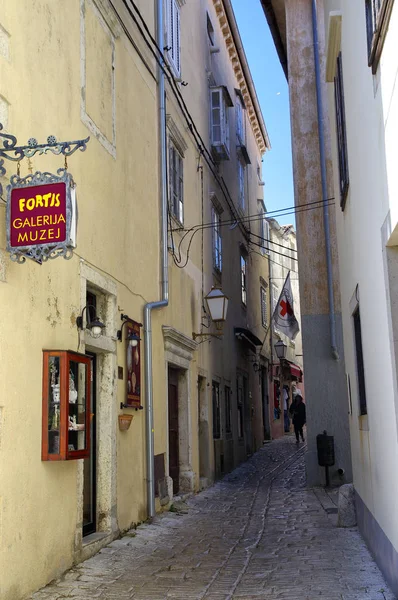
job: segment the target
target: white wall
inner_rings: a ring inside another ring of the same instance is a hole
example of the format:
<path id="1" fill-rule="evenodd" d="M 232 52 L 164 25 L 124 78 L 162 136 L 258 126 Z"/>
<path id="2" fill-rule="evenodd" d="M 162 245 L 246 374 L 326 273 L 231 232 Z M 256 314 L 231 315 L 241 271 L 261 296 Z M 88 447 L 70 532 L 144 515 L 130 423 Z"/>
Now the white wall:
<path id="1" fill-rule="evenodd" d="M 383 226 L 390 211 L 392 230 L 396 226 L 398 217 L 398 173 L 396 157 L 396 134 L 398 130 L 398 91 L 396 84 L 398 69 L 398 54 L 396 50 L 396 41 L 398 37 L 398 7 L 395 3 L 380 63 L 375 76 L 367 63 L 367 46 L 364 2 L 339 2 L 342 13 L 342 49 L 349 174 L 349 189 L 344 212 L 339 208 L 339 180 L 335 128 L 334 85 L 329 83 L 329 103 L 332 134 L 337 223 L 346 368 L 350 377 L 352 396 L 352 414 L 350 418 L 351 442 L 355 488 L 395 548 L 398 549 L 398 514 L 396 510 L 398 483 L 396 472 L 398 460 L 395 357 L 392 351 L 393 330 L 389 301 L 389 281 L 384 267 L 385 243 L 383 239 Z M 357 285 L 360 307 L 368 416 L 360 417 L 352 316 Z M 336 10 L 337 0 L 326 1 L 325 17 L 327 30 L 329 10 Z"/>

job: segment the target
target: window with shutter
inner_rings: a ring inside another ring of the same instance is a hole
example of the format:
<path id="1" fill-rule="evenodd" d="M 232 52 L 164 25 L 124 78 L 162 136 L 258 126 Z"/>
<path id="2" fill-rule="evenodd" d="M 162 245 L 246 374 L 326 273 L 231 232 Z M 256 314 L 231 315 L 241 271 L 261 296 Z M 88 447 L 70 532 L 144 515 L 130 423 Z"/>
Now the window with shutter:
<path id="1" fill-rule="evenodd" d="M 167 28 L 167 45 L 168 49 L 167 54 L 168 61 L 173 69 L 176 76 L 180 78 L 181 72 L 181 37 L 180 14 L 180 8 L 177 0 L 167 0 L 167 13 L 168 17 Z"/>
<path id="2" fill-rule="evenodd" d="M 225 430 L 227 434 L 232 432 L 232 417 L 231 394 L 231 390 L 229 386 L 225 386 L 224 390 L 225 394 Z"/>
<path id="3" fill-rule="evenodd" d="M 238 171 L 238 177 L 239 193 L 238 204 L 239 208 L 243 211 L 245 210 L 245 169 L 241 161 L 239 155 L 238 157 L 237 163 Z"/>
<path id="4" fill-rule="evenodd" d="M 261 253 L 264 255 L 269 254 L 269 250 L 270 246 L 269 245 L 270 235 L 269 224 L 267 220 L 265 211 L 261 211 L 260 216 L 260 236 L 262 241 L 261 246 Z"/>
<path id="5" fill-rule="evenodd" d="M 224 87 L 218 87 L 216 88 L 211 88 L 210 96 L 211 106 L 211 144 L 213 153 L 217 159 L 229 159 L 230 155 L 229 122 L 229 113 L 225 95 Z"/>
<path id="6" fill-rule="evenodd" d="M 344 210 L 349 184 L 348 159 L 347 148 L 345 110 L 344 101 L 343 79 L 342 64 L 342 57 L 340 52 L 337 58 L 337 63 L 335 81 L 335 99 L 336 121 L 337 142 L 339 167 L 340 189 L 340 205 L 343 211 Z"/>
<path id="7" fill-rule="evenodd" d="M 261 312 L 261 317 L 262 325 L 263 327 L 267 327 L 267 293 L 265 288 L 261 286 L 260 291 Z"/>
<path id="8" fill-rule="evenodd" d="M 212 104 L 212 145 L 218 145 L 222 143 L 222 106 L 221 90 L 215 90 L 211 92 Z"/>
<path id="9" fill-rule="evenodd" d="M 394 0 L 365 0 L 366 24 L 368 52 L 368 65 L 372 67 L 372 72 L 376 73 L 383 47 L 394 2 Z"/>
<path id="10" fill-rule="evenodd" d="M 222 269 L 222 249 L 221 226 L 221 215 L 213 205 L 212 210 L 213 232 L 213 264 L 214 268 L 217 272 L 221 273 Z"/>
<path id="11" fill-rule="evenodd" d="M 168 169 L 169 191 L 169 208 L 173 216 L 181 223 L 183 223 L 183 159 L 171 139 L 169 141 L 169 160 Z"/>
<path id="12" fill-rule="evenodd" d="M 237 137 L 238 145 L 242 145 L 244 142 L 243 120 L 243 117 L 242 106 L 239 98 L 237 98 L 236 101 L 236 133 Z"/>

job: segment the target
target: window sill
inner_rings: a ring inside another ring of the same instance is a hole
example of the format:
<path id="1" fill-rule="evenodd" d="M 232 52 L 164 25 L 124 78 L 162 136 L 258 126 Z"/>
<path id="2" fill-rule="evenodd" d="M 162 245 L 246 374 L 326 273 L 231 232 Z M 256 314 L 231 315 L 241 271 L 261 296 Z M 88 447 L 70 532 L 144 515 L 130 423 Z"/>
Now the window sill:
<path id="1" fill-rule="evenodd" d="M 107 532 L 95 532 L 83 537 L 82 542 L 82 547 L 84 548 L 100 541 L 110 536 L 111 532 L 109 531 L 105 531 Z"/>

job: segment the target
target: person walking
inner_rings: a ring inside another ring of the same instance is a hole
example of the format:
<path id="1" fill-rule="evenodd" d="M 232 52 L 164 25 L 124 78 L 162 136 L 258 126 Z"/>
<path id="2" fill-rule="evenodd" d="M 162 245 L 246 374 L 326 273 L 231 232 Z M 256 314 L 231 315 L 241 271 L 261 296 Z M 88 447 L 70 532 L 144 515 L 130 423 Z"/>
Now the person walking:
<path id="1" fill-rule="evenodd" d="M 300 435 L 303 443 L 305 440 L 303 434 L 303 427 L 306 422 L 306 408 L 300 391 L 297 391 L 294 402 L 292 404 L 290 409 L 290 413 L 292 416 L 293 423 L 296 439 L 296 443 L 299 443 L 299 437 Z"/>
<path id="2" fill-rule="evenodd" d="M 284 429 L 285 433 L 289 433 L 290 429 L 290 424 L 288 408 L 289 408 L 289 389 L 288 385 L 284 385 L 283 387 L 283 391 L 284 413 Z"/>

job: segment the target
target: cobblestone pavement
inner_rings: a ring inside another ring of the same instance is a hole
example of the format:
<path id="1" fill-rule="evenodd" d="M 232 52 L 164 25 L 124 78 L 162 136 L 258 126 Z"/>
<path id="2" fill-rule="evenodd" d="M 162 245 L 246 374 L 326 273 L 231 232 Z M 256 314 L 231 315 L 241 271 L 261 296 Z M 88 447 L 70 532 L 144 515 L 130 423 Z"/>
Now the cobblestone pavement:
<path id="1" fill-rule="evenodd" d="M 309 490 L 304 487 L 303 447 L 298 448 L 291 437 L 267 445 L 248 461 L 211 488 L 188 500 L 187 515 L 169 512 L 157 517 L 152 524 L 144 524 L 102 550 L 97 555 L 71 570 L 62 578 L 31 596 L 36 600 L 81 599 L 120 600 L 178 600 L 299 600 L 323 598 L 330 600 L 395 600 L 356 529 L 342 529 L 334 527 L 336 518 L 331 500 L 323 490 Z"/>

